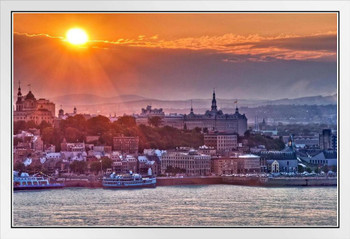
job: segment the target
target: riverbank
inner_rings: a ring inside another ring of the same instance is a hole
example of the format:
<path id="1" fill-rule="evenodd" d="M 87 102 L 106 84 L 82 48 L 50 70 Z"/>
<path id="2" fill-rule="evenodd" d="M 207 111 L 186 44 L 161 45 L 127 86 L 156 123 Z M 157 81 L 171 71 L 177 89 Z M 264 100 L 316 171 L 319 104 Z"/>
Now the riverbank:
<path id="1" fill-rule="evenodd" d="M 337 186 L 337 177 L 277 177 L 273 178 L 261 177 L 218 176 L 198 176 L 196 177 L 157 177 L 157 182 L 156 186 L 165 186 L 188 185 L 203 185 L 224 184 L 235 185 L 250 186 L 273 187 L 305 186 Z M 103 187 L 101 181 L 95 179 L 87 178 L 76 178 L 58 178 L 57 181 L 63 183 L 64 183 L 65 187 L 78 187 L 99 188 Z"/>
<path id="2" fill-rule="evenodd" d="M 275 177 L 271 178 L 263 177 L 246 177 L 222 176 L 223 184 L 241 185 L 252 186 L 275 187 L 280 187 L 301 186 L 337 186 L 337 177 Z"/>

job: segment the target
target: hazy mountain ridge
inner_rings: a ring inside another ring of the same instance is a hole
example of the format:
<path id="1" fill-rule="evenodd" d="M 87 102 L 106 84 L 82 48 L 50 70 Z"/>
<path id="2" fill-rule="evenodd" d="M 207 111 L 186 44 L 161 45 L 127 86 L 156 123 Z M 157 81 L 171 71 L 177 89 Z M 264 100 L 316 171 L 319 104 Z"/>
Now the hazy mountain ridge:
<path id="1" fill-rule="evenodd" d="M 136 113 L 142 111 L 140 110 L 150 104 L 155 108 L 162 108 L 166 111 L 171 110 L 171 112 L 184 113 L 181 111 L 190 109 L 191 105 L 191 99 L 183 100 L 163 100 L 148 98 L 136 95 L 122 95 L 114 97 L 103 97 L 90 94 L 75 94 L 73 95 L 65 95 L 57 97 L 53 97 L 51 100 L 58 106 L 63 104 L 63 108 L 71 108 L 75 106 L 79 108 L 83 112 L 89 109 L 87 113 L 97 112 L 98 111 L 101 113 L 107 110 L 110 113 L 129 113 L 131 112 Z M 297 98 L 293 99 L 263 100 L 255 99 L 251 100 L 247 99 L 238 99 L 238 107 L 256 107 L 266 105 L 320 105 L 337 104 L 337 94 L 328 96 L 314 96 Z M 211 103 L 211 99 L 193 99 L 192 104 L 195 111 L 201 110 L 202 111 L 210 108 Z M 234 103 L 237 99 L 223 99 L 217 98 L 217 104 L 219 108 L 235 108 L 236 104 Z M 122 110 L 126 110 L 126 112 L 121 112 Z"/>

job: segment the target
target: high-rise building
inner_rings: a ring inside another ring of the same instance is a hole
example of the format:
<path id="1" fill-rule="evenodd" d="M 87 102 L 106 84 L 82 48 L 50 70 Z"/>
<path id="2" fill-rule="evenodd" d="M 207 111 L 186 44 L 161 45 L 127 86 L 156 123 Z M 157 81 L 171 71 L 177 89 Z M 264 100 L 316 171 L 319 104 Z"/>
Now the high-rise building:
<path id="1" fill-rule="evenodd" d="M 332 134 L 331 129 L 325 129 L 321 132 L 323 133 L 319 135 L 319 140 L 320 148 L 323 150 L 327 150 L 332 148 L 331 140 Z"/>

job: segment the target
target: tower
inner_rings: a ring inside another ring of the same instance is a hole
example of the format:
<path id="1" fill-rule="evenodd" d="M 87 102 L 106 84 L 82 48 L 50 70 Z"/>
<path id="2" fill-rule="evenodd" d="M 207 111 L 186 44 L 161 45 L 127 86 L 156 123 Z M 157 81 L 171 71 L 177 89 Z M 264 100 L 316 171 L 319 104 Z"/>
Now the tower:
<path id="1" fill-rule="evenodd" d="M 22 111 L 23 109 L 23 97 L 21 92 L 20 81 L 19 84 L 17 96 L 16 107 L 16 111 Z"/>
<path id="2" fill-rule="evenodd" d="M 58 116 L 61 120 L 62 119 L 64 115 L 64 109 L 63 111 L 62 106 L 61 104 Z"/>
<path id="3" fill-rule="evenodd" d="M 74 115 L 77 114 L 77 108 L 75 106 L 73 111 Z"/>
<path id="4" fill-rule="evenodd" d="M 217 106 L 216 102 L 215 89 L 213 91 L 213 96 L 211 108 L 211 111 L 217 111 Z"/>
<path id="5" fill-rule="evenodd" d="M 191 105 L 190 114 L 194 114 L 193 110 L 192 101 L 191 99 Z"/>

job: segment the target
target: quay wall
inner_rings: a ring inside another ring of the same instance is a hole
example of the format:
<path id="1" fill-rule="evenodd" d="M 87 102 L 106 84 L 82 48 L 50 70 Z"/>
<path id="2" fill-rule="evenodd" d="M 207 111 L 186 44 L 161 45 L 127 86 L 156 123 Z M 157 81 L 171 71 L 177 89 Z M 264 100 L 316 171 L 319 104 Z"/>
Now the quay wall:
<path id="1" fill-rule="evenodd" d="M 199 185 L 218 184 L 223 184 L 222 177 L 218 176 L 212 176 L 210 177 L 191 177 L 177 178 L 161 177 L 157 177 L 157 182 L 156 186 L 165 186 L 184 185 Z"/>
<path id="2" fill-rule="evenodd" d="M 82 187 L 97 188 L 102 187 L 102 182 L 99 180 L 93 180 L 85 178 L 58 178 L 56 181 L 60 183 L 64 183 L 64 186 L 67 187 Z"/>
<path id="3" fill-rule="evenodd" d="M 251 177 L 219 176 L 213 176 L 203 177 L 197 176 L 199 177 L 186 177 L 180 178 L 176 177 L 157 177 L 157 182 L 156 186 L 165 186 L 188 185 L 200 185 L 223 184 L 239 185 L 248 186 L 277 187 L 296 186 L 337 186 L 337 177 L 320 177 L 316 178 L 310 177 L 288 177 L 266 178 Z M 102 187 L 102 183 L 100 180 L 83 178 L 58 178 L 56 182 L 64 183 L 65 187 L 79 187 L 98 188 Z"/>
<path id="4" fill-rule="evenodd" d="M 256 178 L 243 177 L 223 176 L 223 183 L 226 184 L 238 185 L 255 186 L 275 187 L 296 186 L 337 186 L 337 177 L 288 177 L 266 178 L 260 178 L 256 177 Z"/>

